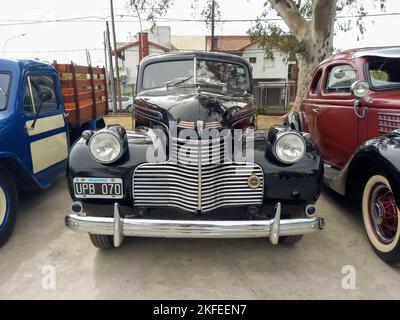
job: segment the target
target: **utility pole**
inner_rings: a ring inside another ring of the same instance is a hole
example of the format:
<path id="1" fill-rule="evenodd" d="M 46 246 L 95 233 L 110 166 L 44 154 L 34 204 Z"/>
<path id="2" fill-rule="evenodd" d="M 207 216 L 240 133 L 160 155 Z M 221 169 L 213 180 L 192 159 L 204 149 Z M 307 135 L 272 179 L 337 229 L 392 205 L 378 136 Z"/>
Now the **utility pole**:
<path id="1" fill-rule="evenodd" d="M 211 51 L 215 51 L 216 47 L 215 49 L 215 0 L 212 0 L 211 13 Z"/>
<path id="2" fill-rule="evenodd" d="M 116 75 L 116 92 L 118 99 L 118 108 L 121 112 L 122 110 L 122 104 L 121 100 L 120 79 L 118 61 L 117 47 L 116 34 L 115 28 L 114 13 L 113 0 L 110 0 L 111 13 L 112 27 L 113 36 L 114 48 L 115 61 Z"/>
<path id="3" fill-rule="evenodd" d="M 109 28 L 109 24 L 107 20 L 106 25 L 107 31 L 106 31 L 109 60 L 110 69 L 109 70 L 111 81 L 111 89 L 113 98 L 112 99 L 113 111 L 114 115 L 117 111 L 116 96 L 115 84 L 114 77 L 114 71 L 112 57 L 110 35 Z"/>
<path id="4" fill-rule="evenodd" d="M 103 34 L 104 51 L 104 53 L 105 64 L 104 65 L 106 70 L 108 70 L 108 56 L 106 35 L 106 31 L 104 31 Z M 108 87 L 108 91 L 109 93 L 109 89 Z"/>

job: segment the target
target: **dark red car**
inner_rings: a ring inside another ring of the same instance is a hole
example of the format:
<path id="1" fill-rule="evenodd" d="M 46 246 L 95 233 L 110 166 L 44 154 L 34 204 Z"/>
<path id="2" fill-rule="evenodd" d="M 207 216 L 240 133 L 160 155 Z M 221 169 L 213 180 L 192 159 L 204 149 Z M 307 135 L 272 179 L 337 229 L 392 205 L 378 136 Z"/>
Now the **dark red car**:
<path id="1" fill-rule="evenodd" d="M 399 217 L 400 195 L 400 47 L 385 47 L 383 48 L 368 48 L 349 50 L 336 54 L 322 62 L 316 70 L 306 99 L 302 104 L 300 112 L 289 114 L 285 121 L 294 128 L 309 133 L 321 152 L 325 165 L 325 180 L 328 186 L 340 194 L 353 196 L 361 195 L 364 225 L 371 243 L 381 258 L 388 262 L 400 262 L 400 221 Z"/>

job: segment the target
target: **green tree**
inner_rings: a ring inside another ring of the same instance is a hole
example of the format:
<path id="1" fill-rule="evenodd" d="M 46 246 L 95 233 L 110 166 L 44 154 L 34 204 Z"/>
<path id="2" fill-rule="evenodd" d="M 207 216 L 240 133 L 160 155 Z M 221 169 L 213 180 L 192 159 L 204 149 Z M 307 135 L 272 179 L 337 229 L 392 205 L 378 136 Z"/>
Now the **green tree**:
<path id="1" fill-rule="evenodd" d="M 203 7 L 201 12 L 200 15 L 204 20 L 208 29 L 212 28 L 211 27 L 213 14 L 213 0 L 206 0 Z M 218 1 L 214 0 L 214 19 L 217 23 L 221 18 L 222 16 L 221 14 L 221 10 Z M 193 0 L 192 8 L 193 10 L 197 10 L 199 6 L 199 1 L 201 0 Z"/>
<path id="2" fill-rule="evenodd" d="M 142 18 L 152 23 L 153 28 L 156 24 L 156 19 L 165 15 L 172 4 L 174 0 L 129 0 L 127 3 L 127 8 L 133 10 L 138 16 L 140 24 L 142 24 Z"/>
<path id="3" fill-rule="evenodd" d="M 320 62 L 331 55 L 333 50 L 333 39 L 336 26 L 338 30 L 351 30 L 355 24 L 360 34 L 364 34 L 365 29 L 363 18 L 367 15 L 366 0 L 266 0 L 264 4 L 264 11 L 259 18 L 256 24 L 249 30 L 249 34 L 255 39 L 260 41 L 260 45 L 264 48 L 267 57 L 271 57 L 272 49 L 277 48 L 291 56 L 296 55 L 299 65 L 298 91 L 293 109 L 297 111 L 307 93 L 311 80 L 313 72 Z M 289 31 L 284 30 L 279 25 L 272 22 L 265 22 L 271 11 L 275 11 L 282 19 L 286 25 Z M 382 11 L 385 9 L 386 0 L 369 0 L 369 3 L 374 3 L 375 7 L 379 7 Z M 338 21 L 338 14 L 352 12 L 356 17 Z"/>

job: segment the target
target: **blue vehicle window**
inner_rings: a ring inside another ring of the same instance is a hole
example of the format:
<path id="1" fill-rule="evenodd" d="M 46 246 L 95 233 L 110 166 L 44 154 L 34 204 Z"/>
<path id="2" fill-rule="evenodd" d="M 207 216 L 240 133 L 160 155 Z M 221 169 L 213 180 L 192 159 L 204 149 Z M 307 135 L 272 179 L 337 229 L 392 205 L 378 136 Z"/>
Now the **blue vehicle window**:
<path id="1" fill-rule="evenodd" d="M 50 100 L 44 102 L 41 107 L 40 113 L 48 113 L 46 112 L 57 110 L 58 108 L 55 85 L 54 80 L 52 76 L 29 76 L 25 89 L 23 105 L 24 112 L 29 113 L 35 113 L 40 104 L 40 96 L 39 92 L 44 88 L 48 89 L 52 94 L 52 96 Z"/>
<path id="2" fill-rule="evenodd" d="M 7 108 L 7 104 L 9 88 L 10 80 L 10 74 L 0 73 L 0 110 L 3 110 Z"/>
<path id="3" fill-rule="evenodd" d="M 23 106 L 23 110 L 25 113 L 29 113 L 34 114 L 35 112 L 29 88 L 29 87 L 28 83 L 25 87 L 24 92 Z"/>

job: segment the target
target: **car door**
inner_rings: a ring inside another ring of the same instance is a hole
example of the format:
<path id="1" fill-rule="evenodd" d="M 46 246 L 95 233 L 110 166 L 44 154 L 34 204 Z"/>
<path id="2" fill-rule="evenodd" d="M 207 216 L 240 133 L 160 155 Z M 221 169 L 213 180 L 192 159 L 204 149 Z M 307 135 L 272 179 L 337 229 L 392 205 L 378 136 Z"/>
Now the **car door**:
<path id="1" fill-rule="evenodd" d="M 64 115 L 64 111 L 59 93 L 59 84 L 56 74 L 46 73 L 31 73 L 26 76 L 24 83 L 24 90 L 22 104 L 23 120 L 25 128 L 27 152 L 30 156 L 32 172 L 38 180 L 51 180 L 51 178 L 60 173 L 65 167 L 65 162 L 68 156 L 68 146 L 67 125 Z M 48 100 L 41 102 L 41 94 L 45 91 L 49 93 Z"/>
<path id="2" fill-rule="evenodd" d="M 309 132 L 315 142 L 318 142 L 320 139 L 319 133 L 317 129 L 317 114 L 315 111 L 317 107 L 318 109 L 321 102 L 321 96 L 320 91 L 323 74 L 323 67 L 321 66 L 314 74 L 312 82 L 307 97 L 303 102 L 300 109 L 300 120 L 301 130 L 305 132 Z"/>
<path id="3" fill-rule="evenodd" d="M 346 163 L 355 149 L 358 145 L 358 119 L 354 111 L 354 97 L 351 92 L 351 86 L 357 79 L 357 73 L 349 62 L 344 63 L 336 62 L 326 66 L 321 88 L 321 98 L 318 104 L 312 110 L 315 119 L 314 126 L 317 133 L 315 141 L 319 148 L 325 162 L 335 167 L 342 168 Z"/>

